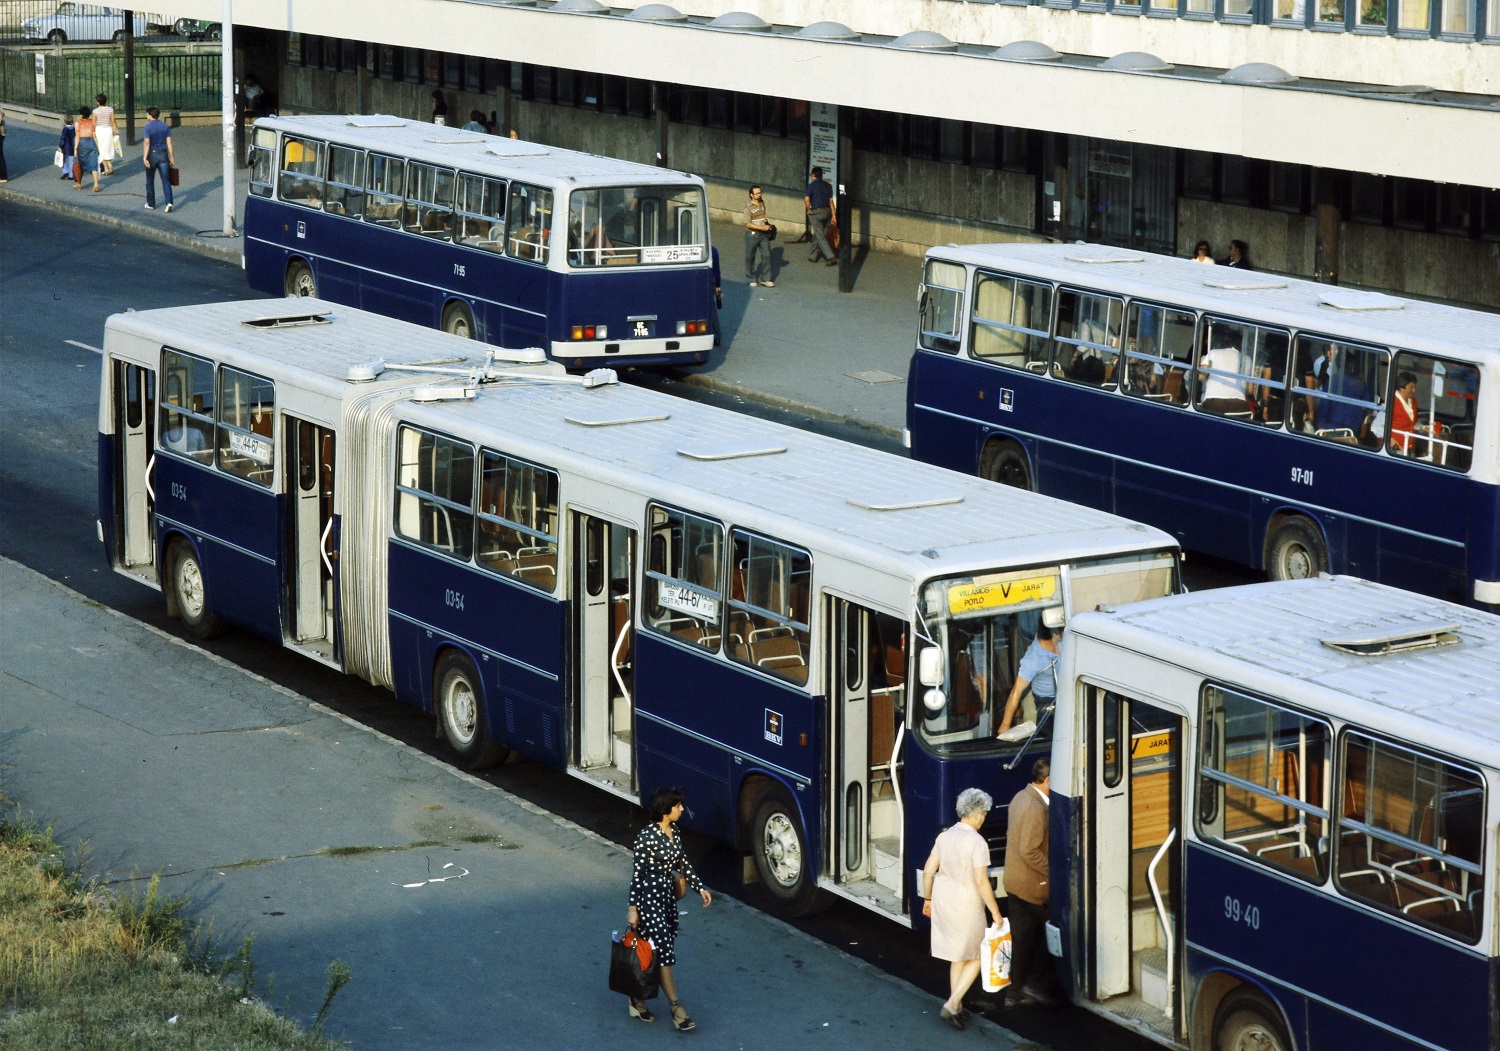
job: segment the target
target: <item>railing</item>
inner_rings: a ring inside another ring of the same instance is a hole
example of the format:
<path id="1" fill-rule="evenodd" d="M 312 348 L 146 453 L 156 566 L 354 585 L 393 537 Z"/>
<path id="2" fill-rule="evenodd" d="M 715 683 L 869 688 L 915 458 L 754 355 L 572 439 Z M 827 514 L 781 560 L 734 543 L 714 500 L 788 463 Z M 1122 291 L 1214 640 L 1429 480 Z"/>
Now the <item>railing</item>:
<path id="1" fill-rule="evenodd" d="M 124 59 L 121 47 L 68 47 L 58 48 L 0 47 L 0 103 L 60 114 L 87 104 L 92 108 L 94 96 L 103 92 L 118 109 L 124 102 Z M 218 111 L 221 97 L 221 53 L 217 50 L 189 50 L 180 45 L 148 46 L 138 43 L 134 55 L 135 102 L 138 112 L 158 105 L 165 112 Z M 38 80 L 37 58 L 42 60 L 43 76 Z"/>

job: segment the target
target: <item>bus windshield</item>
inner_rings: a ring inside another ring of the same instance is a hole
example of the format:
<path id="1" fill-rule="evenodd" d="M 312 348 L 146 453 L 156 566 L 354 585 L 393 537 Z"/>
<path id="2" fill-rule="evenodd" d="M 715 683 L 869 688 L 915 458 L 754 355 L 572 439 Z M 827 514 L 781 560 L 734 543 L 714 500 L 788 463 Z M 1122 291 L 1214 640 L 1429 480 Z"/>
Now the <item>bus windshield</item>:
<path id="1" fill-rule="evenodd" d="M 705 214 L 702 190 L 694 186 L 623 186 L 582 189 L 571 193 L 568 235 L 568 261 L 573 267 L 700 262 L 706 258 L 706 239 L 701 220 Z"/>
<path id="2" fill-rule="evenodd" d="M 1037 640 L 1051 632 L 1060 643 L 1065 612 L 1089 610 L 1171 595 L 1176 587 L 1176 562 L 1170 553 L 1136 554 L 1086 562 L 1063 568 L 1053 567 L 937 579 L 927 584 L 923 594 L 924 628 L 942 653 L 942 684 L 924 692 L 921 731 L 926 740 L 941 747 L 981 741 L 1000 747 L 1026 740 L 1036 725 L 1049 737 L 1051 728 L 1043 718 L 1056 696 L 1055 652 Z M 1008 725 L 1005 719 L 1007 703 L 1018 678 L 1027 679 Z"/>

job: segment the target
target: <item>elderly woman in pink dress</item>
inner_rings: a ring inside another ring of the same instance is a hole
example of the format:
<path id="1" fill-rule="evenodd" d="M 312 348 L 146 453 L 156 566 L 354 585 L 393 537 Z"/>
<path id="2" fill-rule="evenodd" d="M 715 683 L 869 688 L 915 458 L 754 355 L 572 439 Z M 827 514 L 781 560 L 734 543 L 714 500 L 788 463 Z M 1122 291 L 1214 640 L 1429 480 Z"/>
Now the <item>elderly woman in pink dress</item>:
<path id="1" fill-rule="evenodd" d="M 979 831 L 993 805 L 992 797 L 977 788 L 966 789 L 959 795 L 956 806 L 958 822 L 940 834 L 923 870 L 924 897 L 923 914 L 931 919 L 931 955 L 950 962 L 950 995 L 940 1011 L 940 1017 L 955 1028 L 964 1029 L 963 999 L 980 973 L 986 911 L 997 926 L 1001 921 L 1001 912 L 989 874 L 989 847 Z"/>

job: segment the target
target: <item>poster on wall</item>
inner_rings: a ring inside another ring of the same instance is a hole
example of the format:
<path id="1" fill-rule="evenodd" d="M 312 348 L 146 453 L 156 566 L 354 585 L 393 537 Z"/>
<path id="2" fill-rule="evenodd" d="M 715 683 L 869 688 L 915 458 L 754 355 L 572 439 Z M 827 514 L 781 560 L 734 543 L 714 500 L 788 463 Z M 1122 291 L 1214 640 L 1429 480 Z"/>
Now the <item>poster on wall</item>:
<path id="1" fill-rule="evenodd" d="M 40 53 L 34 54 L 35 76 L 36 85 L 35 90 L 37 95 L 46 95 L 45 57 Z"/>
<path id="2" fill-rule="evenodd" d="M 836 193 L 842 195 L 843 190 L 838 177 L 838 148 L 839 114 L 837 105 L 814 102 L 809 104 L 809 153 L 808 172 L 813 167 L 821 167 L 824 172 L 824 177 L 834 188 Z"/>

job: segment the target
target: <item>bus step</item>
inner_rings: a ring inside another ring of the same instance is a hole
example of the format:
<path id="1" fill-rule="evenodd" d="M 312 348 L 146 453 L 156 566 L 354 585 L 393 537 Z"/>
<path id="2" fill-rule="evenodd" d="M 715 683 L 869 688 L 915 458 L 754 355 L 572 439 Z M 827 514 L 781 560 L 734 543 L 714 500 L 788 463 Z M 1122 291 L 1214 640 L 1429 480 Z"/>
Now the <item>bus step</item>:
<path id="1" fill-rule="evenodd" d="M 1137 951 L 1134 955 L 1135 985 L 1141 998 L 1146 1004 L 1165 1013 L 1169 1008 L 1169 985 L 1167 973 L 1167 958 L 1165 948 L 1151 948 Z"/>

